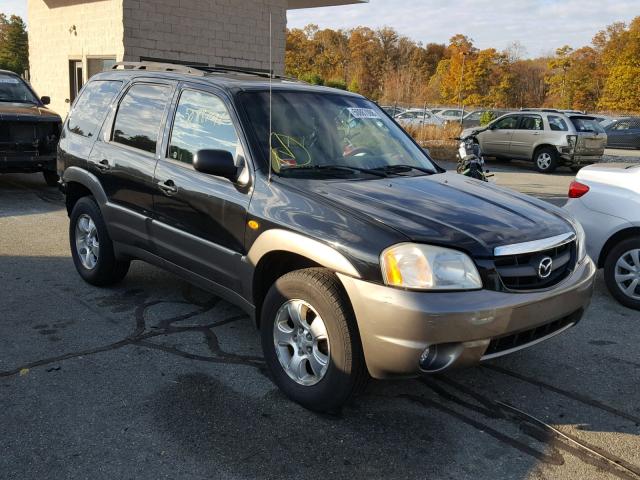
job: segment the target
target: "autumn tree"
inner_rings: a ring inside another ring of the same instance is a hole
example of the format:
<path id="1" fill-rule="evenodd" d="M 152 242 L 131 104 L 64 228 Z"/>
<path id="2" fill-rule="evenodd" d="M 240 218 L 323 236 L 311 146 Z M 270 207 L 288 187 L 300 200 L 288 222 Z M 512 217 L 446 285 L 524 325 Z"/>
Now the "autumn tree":
<path id="1" fill-rule="evenodd" d="M 28 68 L 28 40 L 25 22 L 19 17 L 12 14 L 9 18 L 4 14 L 0 13 L 0 69 L 4 69 L 13 71 L 19 74 L 23 74 Z"/>

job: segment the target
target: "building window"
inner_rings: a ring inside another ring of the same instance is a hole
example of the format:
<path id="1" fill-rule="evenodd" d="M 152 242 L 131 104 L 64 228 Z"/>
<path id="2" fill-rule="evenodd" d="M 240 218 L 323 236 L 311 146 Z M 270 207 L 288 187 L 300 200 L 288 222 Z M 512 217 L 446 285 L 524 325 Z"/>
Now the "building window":
<path id="1" fill-rule="evenodd" d="M 111 57 L 91 58 L 87 58 L 87 64 L 88 74 L 87 79 L 91 78 L 94 75 L 101 72 L 106 70 L 111 69 L 116 62 L 115 56 Z"/>
<path id="2" fill-rule="evenodd" d="M 71 104 L 76 98 L 83 85 L 83 65 L 82 60 L 70 60 L 69 63 L 70 96 L 69 98 Z"/>

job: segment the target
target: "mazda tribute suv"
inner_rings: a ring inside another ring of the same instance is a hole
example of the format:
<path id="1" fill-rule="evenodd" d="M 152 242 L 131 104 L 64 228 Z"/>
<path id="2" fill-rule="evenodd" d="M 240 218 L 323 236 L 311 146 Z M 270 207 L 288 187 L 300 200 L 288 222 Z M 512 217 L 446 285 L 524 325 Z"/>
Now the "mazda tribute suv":
<path id="1" fill-rule="evenodd" d="M 590 301 L 595 267 L 586 253 L 581 226 L 560 209 L 539 200 L 443 170 L 378 106 L 359 95 L 256 73 L 235 72 L 228 69 L 125 62 L 93 77 L 84 87 L 65 122 L 59 146 L 58 168 L 70 218 L 69 238 L 75 268 L 86 282 L 103 287 L 123 280 L 132 260 L 141 260 L 162 267 L 242 308 L 260 329 L 264 357 L 275 383 L 292 399 L 313 410 L 334 411 L 362 390 L 368 378 L 412 377 L 475 364 L 537 344 L 576 325 Z"/>

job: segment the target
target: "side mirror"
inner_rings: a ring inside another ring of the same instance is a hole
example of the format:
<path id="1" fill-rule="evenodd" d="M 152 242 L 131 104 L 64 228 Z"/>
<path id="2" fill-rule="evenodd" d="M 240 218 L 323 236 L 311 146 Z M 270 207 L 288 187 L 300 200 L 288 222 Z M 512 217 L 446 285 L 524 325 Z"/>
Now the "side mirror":
<path id="1" fill-rule="evenodd" d="M 41 103 L 44 105 L 49 105 L 51 102 L 51 100 L 49 96 L 42 96 L 40 99 Z"/>
<path id="2" fill-rule="evenodd" d="M 202 173 L 221 177 L 229 179 L 233 181 L 237 180 L 238 171 L 233 156 L 229 151 L 223 150 L 199 150 L 194 157 L 193 161 L 193 165 L 196 170 Z"/>

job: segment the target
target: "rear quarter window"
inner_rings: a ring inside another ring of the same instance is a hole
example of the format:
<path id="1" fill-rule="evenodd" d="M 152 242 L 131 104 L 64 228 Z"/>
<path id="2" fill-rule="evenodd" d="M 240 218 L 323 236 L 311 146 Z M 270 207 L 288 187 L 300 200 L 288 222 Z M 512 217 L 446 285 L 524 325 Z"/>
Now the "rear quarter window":
<path id="1" fill-rule="evenodd" d="M 549 116 L 548 119 L 550 130 L 555 131 L 568 131 L 568 126 L 566 122 L 563 118 L 556 116 Z"/>
<path id="2" fill-rule="evenodd" d="M 83 89 L 82 93 L 76 102 L 70 114 L 68 124 L 68 128 L 72 133 L 86 137 L 95 137 L 97 134 L 107 114 L 109 106 L 122 87 L 122 82 L 118 81 L 108 81 L 96 80 L 88 83 Z"/>
<path id="3" fill-rule="evenodd" d="M 596 119 L 592 117 L 580 117 L 572 116 L 570 120 L 577 132 L 600 133 L 604 133 L 604 129 L 602 127 Z"/>

